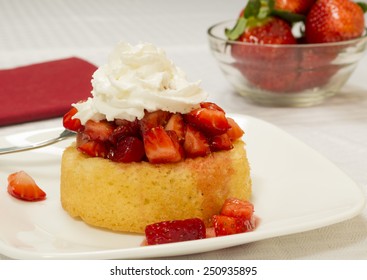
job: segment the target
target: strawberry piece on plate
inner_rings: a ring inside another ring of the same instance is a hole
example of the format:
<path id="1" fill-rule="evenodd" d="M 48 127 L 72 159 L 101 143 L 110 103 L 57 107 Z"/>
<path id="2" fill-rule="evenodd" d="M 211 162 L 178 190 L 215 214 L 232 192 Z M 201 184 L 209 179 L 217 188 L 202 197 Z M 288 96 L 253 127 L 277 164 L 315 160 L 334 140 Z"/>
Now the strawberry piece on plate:
<path id="1" fill-rule="evenodd" d="M 190 219 L 182 220 L 164 221 L 146 226 L 145 231 L 146 239 L 148 245 L 162 244 L 176 242 L 193 240 L 200 239 L 204 239 L 206 236 L 206 229 L 204 224 L 202 220 L 198 218 L 194 218 Z"/>
<path id="2" fill-rule="evenodd" d="M 216 236 L 221 236 L 234 234 L 247 232 L 251 231 L 255 228 L 254 207 L 252 203 L 248 201 L 244 201 L 236 198 L 229 198 L 225 200 L 219 215 L 214 215 L 212 220 Z"/>
<path id="3" fill-rule="evenodd" d="M 247 231 L 251 231 L 255 228 L 249 219 L 237 217 L 232 217 L 221 215 L 214 215 L 212 219 L 216 236 L 222 236 L 235 234 L 249 232 Z"/>
<path id="4" fill-rule="evenodd" d="M 162 126 L 158 126 L 151 129 L 144 134 L 143 137 L 145 152 L 149 162 L 154 163 L 170 163 L 177 162 L 183 159 L 183 150 L 179 143 L 176 133 L 169 133 L 173 131 L 166 131 Z"/>
<path id="5" fill-rule="evenodd" d="M 38 186 L 34 180 L 30 175 L 23 171 L 19 171 L 8 176 L 8 187 L 7 189 L 9 194 L 16 198 L 27 201 L 37 201 L 42 200 L 46 198 L 46 193 Z"/>
<path id="6" fill-rule="evenodd" d="M 245 201 L 235 198 L 229 198 L 227 199 L 226 199 L 222 207 L 220 214 L 223 215 L 231 217 L 239 217 L 251 220 L 252 217 L 254 212 L 254 206 L 251 202 L 247 201 Z"/>

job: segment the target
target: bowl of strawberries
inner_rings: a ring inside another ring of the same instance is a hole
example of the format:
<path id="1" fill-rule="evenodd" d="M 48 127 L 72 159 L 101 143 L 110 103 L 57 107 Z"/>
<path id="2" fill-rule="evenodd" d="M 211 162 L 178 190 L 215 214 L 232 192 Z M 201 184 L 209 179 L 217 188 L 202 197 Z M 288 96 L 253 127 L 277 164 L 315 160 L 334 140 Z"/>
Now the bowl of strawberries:
<path id="1" fill-rule="evenodd" d="M 222 22 L 211 26 L 208 30 L 209 43 L 211 50 L 227 80 L 239 94 L 256 103 L 271 106 L 282 106 L 303 107 L 319 104 L 339 92 L 351 75 L 365 53 L 367 46 L 367 39 L 365 21 L 366 3 L 358 3 L 351 0 L 249 0 L 237 19 Z"/>

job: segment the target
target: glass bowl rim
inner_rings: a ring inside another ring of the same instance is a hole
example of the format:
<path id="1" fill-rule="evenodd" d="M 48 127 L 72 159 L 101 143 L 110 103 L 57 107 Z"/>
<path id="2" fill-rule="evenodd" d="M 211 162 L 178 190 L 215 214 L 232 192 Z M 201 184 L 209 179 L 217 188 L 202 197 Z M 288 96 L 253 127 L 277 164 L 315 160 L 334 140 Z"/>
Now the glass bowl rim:
<path id="1" fill-rule="evenodd" d="M 207 30 L 207 35 L 211 38 L 221 41 L 224 43 L 240 45 L 247 46 L 252 46 L 274 48 L 319 48 L 334 47 L 348 45 L 359 42 L 367 41 L 367 29 L 365 26 L 365 31 L 362 36 L 354 39 L 342 41 L 334 42 L 323 43 L 301 44 L 257 44 L 245 42 L 241 42 L 232 40 L 228 40 L 225 36 L 224 31 L 224 27 L 221 37 L 213 33 L 213 29 L 220 26 L 227 27 L 224 25 L 231 23 L 234 25 L 237 20 L 228 20 L 222 21 L 211 26 Z"/>

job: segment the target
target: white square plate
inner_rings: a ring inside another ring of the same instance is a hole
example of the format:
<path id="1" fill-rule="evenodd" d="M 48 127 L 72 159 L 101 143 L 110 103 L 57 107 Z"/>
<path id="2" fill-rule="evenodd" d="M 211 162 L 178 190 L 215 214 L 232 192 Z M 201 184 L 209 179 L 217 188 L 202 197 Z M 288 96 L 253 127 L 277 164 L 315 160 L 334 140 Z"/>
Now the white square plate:
<path id="1" fill-rule="evenodd" d="M 140 246 L 145 236 L 137 234 L 116 233 L 88 226 L 81 221 L 72 218 L 61 208 L 59 192 L 60 161 L 63 150 L 72 140 L 61 142 L 53 146 L 31 151 L 0 156 L 0 253 L 18 259 L 129 259 L 163 257 L 198 253 L 225 248 L 268 238 L 306 231 L 337 223 L 351 218 L 359 214 L 365 206 L 365 198 L 359 187 L 348 177 L 329 161 L 301 142 L 269 123 L 244 115 L 229 115 L 235 119 L 244 130 L 253 181 L 253 194 L 252 201 L 255 206 L 256 215 L 261 219 L 255 231 L 236 235 L 154 246 Z M 22 169 L 30 174 L 47 194 L 47 199 L 40 202 L 24 202 L 11 197 L 7 192 L 7 175 Z M 34 140 L 37 136 L 24 134 L 10 136 L 2 140 L 10 144 L 22 144 Z M 56 136 L 55 130 L 48 130 L 44 133 L 49 136 Z"/>

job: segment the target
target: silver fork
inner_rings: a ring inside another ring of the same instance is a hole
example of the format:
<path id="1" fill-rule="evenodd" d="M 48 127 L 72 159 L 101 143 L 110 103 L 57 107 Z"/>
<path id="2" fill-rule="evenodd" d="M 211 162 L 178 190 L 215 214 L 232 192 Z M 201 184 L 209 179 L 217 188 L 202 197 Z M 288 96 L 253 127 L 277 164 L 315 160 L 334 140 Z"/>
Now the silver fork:
<path id="1" fill-rule="evenodd" d="M 39 148 L 54 144 L 58 142 L 73 136 L 75 135 L 75 132 L 69 130 L 65 130 L 56 137 L 45 140 L 28 145 L 24 146 L 12 146 L 4 148 L 0 148 L 0 155 L 5 154 L 19 152 L 36 149 Z"/>

